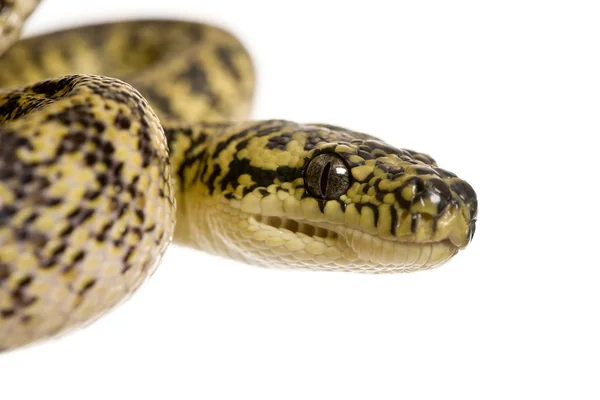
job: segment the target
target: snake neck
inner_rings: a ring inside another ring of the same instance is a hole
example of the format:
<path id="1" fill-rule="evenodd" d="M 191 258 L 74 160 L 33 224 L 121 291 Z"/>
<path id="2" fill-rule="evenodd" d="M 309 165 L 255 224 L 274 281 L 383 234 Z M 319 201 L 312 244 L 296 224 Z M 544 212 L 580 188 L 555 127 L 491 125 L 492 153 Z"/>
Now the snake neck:
<path id="1" fill-rule="evenodd" d="M 210 234 L 210 230 L 206 225 L 206 218 L 205 213 L 214 201 L 201 181 L 201 177 L 207 170 L 207 160 L 209 150 L 212 146 L 216 145 L 225 130 L 235 127 L 236 123 L 213 123 L 183 124 L 179 122 L 164 122 L 163 126 L 169 148 L 171 171 L 174 186 L 177 205 L 177 221 L 173 239 L 177 244 L 214 252 L 214 240 Z M 199 241 L 197 237 L 205 238 Z"/>

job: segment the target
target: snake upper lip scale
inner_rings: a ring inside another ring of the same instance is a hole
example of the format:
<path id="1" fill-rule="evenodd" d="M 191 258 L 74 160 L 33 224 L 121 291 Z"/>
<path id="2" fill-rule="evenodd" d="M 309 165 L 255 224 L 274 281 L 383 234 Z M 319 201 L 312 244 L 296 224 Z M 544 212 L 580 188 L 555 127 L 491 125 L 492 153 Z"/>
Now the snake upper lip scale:
<path id="1" fill-rule="evenodd" d="M 472 186 L 438 165 L 428 155 L 392 146 L 372 136 L 336 126 L 278 120 L 248 121 L 254 89 L 254 68 L 247 52 L 235 37 L 217 27 L 191 22 L 159 20 L 133 21 L 85 26 L 17 41 L 21 25 L 39 2 L 34 0 L 0 1 L 0 88 L 0 102 L 0 350 L 15 349 L 89 323 L 127 298 L 153 273 L 170 241 L 260 266 L 376 273 L 411 271 L 435 267 L 447 261 L 470 242 L 475 229 L 478 202 Z"/>

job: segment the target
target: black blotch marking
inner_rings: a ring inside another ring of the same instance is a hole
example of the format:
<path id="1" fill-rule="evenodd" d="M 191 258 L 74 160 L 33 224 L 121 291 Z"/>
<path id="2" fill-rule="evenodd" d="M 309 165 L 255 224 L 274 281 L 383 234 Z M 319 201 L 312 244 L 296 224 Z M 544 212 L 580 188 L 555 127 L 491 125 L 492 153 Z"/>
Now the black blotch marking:
<path id="1" fill-rule="evenodd" d="M 324 136 L 322 131 L 316 129 L 314 130 L 309 130 L 306 135 L 304 147 L 304 151 L 310 151 L 316 148 L 319 143 L 323 142 L 327 142 L 330 140 Z"/>
<path id="2" fill-rule="evenodd" d="M 373 211 L 374 225 L 376 227 L 378 226 L 379 218 L 379 207 L 371 203 L 366 203 L 365 206 L 369 208 Z"/>
<path id="3" fill-rule="evenodd" d="M 84 259 L 85 255 L 85 252 L 82 250 L 80 250 L 75 256 L 73 259 L 73 264 L 76 264 L 80 262 Z"/>
<path id="4" fill-rule="evenodd" d="M 216 164 L 215 164 L 213 168 L 213 172 L 211 174 L 208 178 L 207 184 L 209 188 L 210 193 L 212 194 L 215 188 L 215 182 L 217 178 L 221 173 L 221 169 L 220 165 Z M 222 181 L 222 186 L 226 186 L 225 179 L 227 175 L 226 176 Z M 237 181 L 237 177 L 240 176 L 236 174 L 236 176 L 232 178 L 236 183 Z M 231 174 L 231 169 L 228 174 L 228 175 Z"/>
<path id="5" fill-rule="evenodd" d="M 44 199 L 43 202 L 44 205 L 49 207 L 53 207 L 63 203 L 64 200 L 61 198 L 52 198 L 48 197 Z"/>
<path id="6" fill-rule="evenodd" d="M 135 212 L 136 215 L 141 222 L 143 224 L 145 220 L 145 215 L 143 211 L 144 210 L 136 209 Z"/>
<path id="7" fill-rule="evenodd" d="M 281 183 L 286 182 L 290 182 L 302 176 L 302 170 L 298 168 L 291 168 L 287 166 L 281 166 L 274 170 L 266 170 L 256 167 L 250 165 L 250 161 L 246 159 L 239 160 L 235 159 L 230 162 L 227 173 L 223 177 L 220 183 L 221 190 L 225 190 L 229 184 L 233 190 L 239 186 L 238 177 L 243 174 L 250 174 L 251 180 L 256 183 L 244 188 L 244 195 L 252 191 L 257 188 L 265 188 L 274 183 L 276 178 Z M 215 164 L 215 169 L 208 179 L 206 183 L 211 194 L 213 193 L 216 187 L 216 178 L 221 174 L 221 168 Z"/>
<path id="8" fill-rule="evenodd" d="M 73 76 L 67 76 L 60 78 L 49 79 L 32 85 L 29 89 L 34 93 L 43 95 L 50 98 L 55 97 L 60 94 L 61 95 L 68 91 L 64 89 L 72 89 L 77 81 L 77 77 L 72 75 Z"/>
<path id="9" fill-rule="evenodd" d="M 131 119 L 127 116 L 121 111 L 119 111 L 119 112 L 115 118 L 114 123 L 115 126 L 120 129 L 127 130 L 131 127 L 131 123 L 132 123 Z"/>
<path id="10" fill-rule="evenodd" d="M 374 174 L 375 173 L 371 172 L 362 180 L 358 182 L 365 183 L 371 182 L 369 181 L 374 178 Z"/>
<path id="11" fill-rule="evenodd" d="M 130 246 L 127 251 L 123 258 L 123 263 L 124 261 L 126 263 L 130 261 L 131 255 L 132 257 L 134 250 L 135 252 L 135 247 L 131 246 Z"/>
<path id="12" fill-rule="evenodd" d="M 84 194 L 84 196 L 83 196 L 85 200 L 94 200 L 98 198 L 103 192 L 102 188 L 97 190 L 87 190 Z"/>
<path id="13" fill-rule="evenodd" d="M 153 224 L 148 227 L 144 229 L 144 232 L 148 233 L 152 232 L 156 229 L 157 225 L 153 223 Z"/>
<path id="14" fill-rule="evenodd" d="M 104 132 L 106 128 L 106 125 L 104 121 L 102 121 L 98 120 L 94 122 L 93 127 L 99 134 Z"/>
<path id="15" fill-rule="evenodd" d="M 131 230 L 132 234 L 136 236 L 138 239 L 138 241 L 141 241 L 143 237 L 143 235 L 142 230 L 138 227 L 133 227 Z"/>
<path id="16" fill-rule="evenodd" d="M 397 191 L 395 193 L 396 200 L 400 206 L 406 210 L 409 210 L 415 200 L 425 189 L 425 184 L 422 178 L 418 177 L 412 177 L 395 190 Z M 414 186 L 414 195 L 413 199 L 405 200 L 401 193 L 404 189 L 409 186 Z"/>
<path id="17" fill-rule="evenodd" d="M 140 88 L 140 89 L 145 97 L 149 100 L 156 109 L 160 110 L 163 114 L 171 116 L 177 116 L 177 113 L 173 109 L 171 105 L 171 100 L 169 97 L 162 94 L 157 91 L 155 87 L 149 86 L 150 87 Z"/>
<path id="18" fill-rule="evenodd" d="M 217 58 L 224 67 L 227 72 L 237 81 L 241 80 L 241 75 L 236 66 L 233 60 L 234 55 L 234 51 L 230 48 L 224 46 L 220 46 L 216 48 L 216 52 Z"/>
<path id="19" fill-rule="evenodd" d="M 0 227 L 8 224 L 9 223 L 11 218 L 18 212 L 18 208 L 14 206 L 10 205 L 6 205 L 2 207 L 0 207 Z"/>
<path id="20" fill-rule="evenodd" d="M 8 265 L 3 263 L 0 263 L 0 288 L 4 282 L 9 278 L 10 274 L 10 269 Z"/>
<path id="21" fill-rule="evenodd" d="M 80 296 L 83 296 L 90 290 L 94 287 L 97 281 L 95 280 L 97 279 L 92 279 L 87 282 L 84 285 L 80 290 L 79 293 Z"/>
<path id="22" fill-rule="evenodd" d="M 170 150 L 173 153 L 175 144 L 181 136 L 190 139 L 190 143 L 184 153 L 183 160 L 179 166 L 175 166 L 179 182 L 182 186 L 186 184 L 186 171 L 195 165 L 204 165 L 204 160 L 206 156 L 206 153 L 203 148 L 208 138 L 207 134 L 201 130 L 188 127 L 179 127 L 175 128 L 171 127 L 165 127 L 164 130 Z M 196 174 L 200 174 L 199 170 Z"/>
<path id="23" fill-rule="evenodd" d="M 279 135 L 276 135 L 270 138 L 266 146 L 270 150 L 277 148 L 281 150 L 286 150 L 287 144 L 293 140 L 293 132 L 286 132 Z"/>
<path id="24" fill-rule="evenodd" d="M 96 240 L 100 242 L 104 242 L 106 239 L 106 237 L 111 228 L 112 228 L 113 224 L 112 220 L 105 224 L 101 230 L 96 236 Z"/>
<path id="25" fill-rule="evenodd" d="M 97 158 L 96 154 L 92 153 L 87 153 L 85 156 L 85 162 L 87 166 L 92 166 L 97 163 Z"/>
<path id="26" fill-rule="evenodd" d="M 76 225 L 77 226 L 81 225 L 86 221 L 92 217 L 95 211 L 93 209 L 80 206 L 67 215 L 67 217 L 72 225 Z"/>
<path id="27" fill-rule="evenodd" d="M 216 107 L 219 100 L 217 95 L 212 90 L 209 83 L 206 70 L 197 62 L 190 64 L 186 70 L 178 75 L 177 77 L 185 80 L 189 82 L 192 91 L 196 94 L 205 96 L 209 101 L 211 107 Z"/>
<path id="28" fill-rule="evenodd" d="M 67 243 L 63 243 L 55 249 L 52 253 L 51 257 L 56 258 L 54 257 L 59 257 L 65 251 L 67 247 Z"/>
<path id="29" fill-rule="evenodd" d="M 26 294 L 28 286 L 33 282 L 33 276 L 29 275 L 20 280 L 17 285 L 15 289 L 11 292 L 11 297 L 14 303 L 13 309 L 17 309 L 26 308 L 32 305 L 38 300 L 37 297 Z"/>
<path id="30" fill-rule="evenodd" d="M 390 207 L 391 221 L 390 231 L 393 236 L 396 236 L 396 232 L 398 221 L 398 214 L 396 209 L 393 205 Z"/>

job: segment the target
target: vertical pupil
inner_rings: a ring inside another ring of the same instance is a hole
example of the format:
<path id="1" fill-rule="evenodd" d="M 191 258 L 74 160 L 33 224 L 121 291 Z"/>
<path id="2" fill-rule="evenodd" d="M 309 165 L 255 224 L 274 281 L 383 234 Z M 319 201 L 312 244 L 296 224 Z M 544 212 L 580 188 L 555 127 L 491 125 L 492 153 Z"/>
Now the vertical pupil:
<path id="1" fill-rule="evenodd" d="M 322 196 L 326 196 L 327 191 L 326 193 L 327 187 L 329 174 L 331 166 L 331 160 L 324 165 L 323 170 L 324 171 L 322 171 L 320 184 L 321 192 Z"/>

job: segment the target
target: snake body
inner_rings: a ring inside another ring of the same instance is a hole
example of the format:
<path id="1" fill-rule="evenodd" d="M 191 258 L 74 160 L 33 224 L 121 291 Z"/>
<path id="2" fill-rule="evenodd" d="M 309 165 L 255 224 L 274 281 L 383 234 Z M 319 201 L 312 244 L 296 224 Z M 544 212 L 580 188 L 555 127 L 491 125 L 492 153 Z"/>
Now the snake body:
<path id="1" fill-rule="evenodd" d="M 0 113 L 0 350 L 13 349 L 89 323 L 130 296 L 155 269 L 172 238 L 178 243 L 252 264 L 279 267 L 367 272 L 411 271 L 441 265 L 469 243 L 474 232 L 477 209 L 476 195 L 469 184 L 440 167 L 426 154 L 396 148 L 369 135 L 326 124 L 301 124 L 283 120 L 248 121 L 253 94 L 254 70 L 248 52 L 233 35 L 210 25 L 179 21 L 130 21 L 81 27 L 17 41 L 22 23 L 39 2 L 31 0 L 0 1 L 0 86 Z"/>

